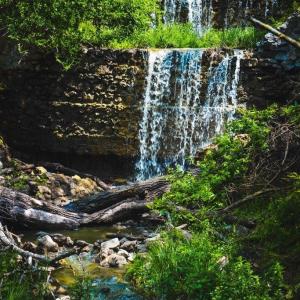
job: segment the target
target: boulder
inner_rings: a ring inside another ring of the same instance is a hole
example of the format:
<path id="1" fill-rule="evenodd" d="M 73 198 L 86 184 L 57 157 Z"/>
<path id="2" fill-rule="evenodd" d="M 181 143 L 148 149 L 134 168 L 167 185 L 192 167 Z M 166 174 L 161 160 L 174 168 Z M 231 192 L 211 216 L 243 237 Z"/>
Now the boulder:
<path id="1" fill-rule="evenodd" d="M 52 252 L 57 252 L 59 249 L 59 247 L 57 243 L 53 241 L 53 240 L 49 235 L 45 235 L 43 236 L 42 236 L 37 239 L 38 245 L 39 247 L 44 249 L 45 250 Z"/>
<path id="2" fill-rule="evenodd" d="M 114 239 L 109 240 L 105 242 L 101 243 L 101 250 L 108 249 L 114 249 L 120 246 L 120 242 L 118 238 L 114 238 Z"/>

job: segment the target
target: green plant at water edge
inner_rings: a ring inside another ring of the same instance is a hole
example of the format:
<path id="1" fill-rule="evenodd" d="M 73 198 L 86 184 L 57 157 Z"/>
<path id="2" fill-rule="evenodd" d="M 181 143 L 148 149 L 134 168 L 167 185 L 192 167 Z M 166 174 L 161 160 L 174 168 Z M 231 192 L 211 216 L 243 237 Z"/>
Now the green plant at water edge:
<path id="1" fill-rule="evenodd" d="M 81 275 L 83 276 L 77 276 L 75 284 L 74 284 L 68 288 L 69 294 L 70 292 L 71 299 L 78 300 L 91 300 L 95 299 L 92 292 L 93 290 L 93 283 L 92 279 L 87 276 Z"/>
<path id="2" fill-rule="evenodd" d="M 247 300 L 278 299 L 282 299 L 282 293 L 281 289 L 282 281 L 282 274 L 280 266 L 277 264 L 273 266 L 268 275 L 267 274 L 259 276 L 254 273 L 249 263 L 240 257 L 235 257 L 233 250 L 233 245 L 215 240 L 209 231 L 195 234 L 191 240 L 187 240 L 181 236 L 179 232 L 173 231 L 165 235 L 163 241 L 152 245 L 146 257 L 138 257 L 128 271 L 128 277 L 132 280 L 136 287 L 142 289 L 150 299 L 157 297 L 160 299 L 192 299 L 207 300 L 212 299 L 217 300 L 232 299 L 236 300 L 243 299 Z"/>
<path id="3" fill-rule="evenodd" d="M 188 173 L 181 173 L 176 172 L 170 175 L 169 179 L 172 184 L 171 191 L 155 201 L 153 208 L 159 210 L 170 211 L 174 222 L 186 221 L 185 217 L 192 217 L 187 211 L 177 211 L 177 205 L 192 210 L 198 210 L 198 214 L 213 209 L 220 209 L 233 202 L 239 191 L 239 198 L 243 196 L 244 190 L 238 191 L 244 183 L 248 181 L 253 163 L 258 158 L 267 154 L 269 150 L 269 146 L 267 142 L 271 130 L 268 125 L 275 120 L 279 109 L 275 105 L 263 111 L 249 110 L 240 110 L 240 118 L 230 123 L 227 128 L 224 134 L 217 137 L 214 146 L 207 150 L 204 157 L 197 165 L 200 171 L 198 177 Z M 195 221 L 197 219 L 194 214 Z"/>
<path id="4" fill-rule="evenodd" d="M 299 290 L 298 286 L 300 281 L 299 264 L 300 238 L 299 234 L 300 224 L 300 201 L 299 166 L 300 154 L 300 105 L 292 105 L 279 108 L 275 105 L 263 110 L 239 110 L 239 117 L 228 125 L 224 133 L 215 139 L 215 143 L 206 149 L 196 165 L 199 169 L 199 175 L 194 175 L 175 170 L 168 176 L 171 183 L 171 190 L 160 198 L 155 200 L 152 208 L 169 217 L 169 221 L 175 225 L 187 223 L 194 232 L 202 232 L 210 228 L 211 235 L 222 237 L 226 241 L 231 237 L 235 242 L 235 250 L 250 257 L 257 265 L 260 272 L 278 260 L 284 267 L 285 278 L 290 286 L 287 286 L 289 300 L 297 297 Z M 239 231 L 240 225 L 239 221 L 250 221 L 257 225 L 253 230 L 246 229 L 247 234 L 241 235 Z M 133 276 L 138 285 L 146 289 L 151 280 L 157 280 L 150 273 L 146 273 L 147 278 L 146 283 L 138 283 L 138 271 Z M 157 266 L 146 258 L 144 262 L 151 266 L 152 274 Z M 249 297 L 244 299 L 257 299 Z M 187 276 L 183 270 L 183 276 Z"/>
<path id="5" fill-rule="evenodd" d="M 30 300 L 35 299 L 40 300 L 44 299 L 48 293 L 47 283 L 47 272 L 42 270 L 37 267 L 27 266 L 25 263 L 21 263 L 16 254 L 10 251 L 0 252 L 0 299 L 11 300 Z"/>

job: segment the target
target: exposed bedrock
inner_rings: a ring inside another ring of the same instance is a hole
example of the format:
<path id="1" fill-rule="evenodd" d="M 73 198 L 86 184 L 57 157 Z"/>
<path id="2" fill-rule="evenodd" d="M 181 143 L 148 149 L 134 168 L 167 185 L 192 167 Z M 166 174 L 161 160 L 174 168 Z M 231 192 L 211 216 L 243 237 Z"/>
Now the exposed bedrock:
<path id="1" fill-rule="evenodd" d="M 162 5 L 164 9 L 164 20 L 166 23 L 181 22 L 190 22 L 199 33 L 208 28 L 226 28 L 232 26 L 244 26 L 249 24 L 249 16 L 254 16 L 262 20 L 265 20 L 271 17 L 281 17 L 291 6 L 294 0 L 162 0 Z"/>
<path id="2" fill-rule="evenodd" d="M 0 58 L 1 67 L 0 72 L 1 83 L 0 98 L 0 131 L 6 139 L 9 145 L 21 150 L 28 149 L 35 152 L 43 151 L 57 153 L 71 153 L 98 157 L 113 155 L 119 157 L 134 158 L 139 155 L 139 128 L 143 113 L 144 97 L 147 82 L 149 52 L 145 50 L 108 50 L 88 49 L 84 55 L 82 62 L 74 69 L 64 72 L 51 56 L 42 56 L 37 53 L 29 53 L 21 58 L 13 52 L 6 50 Z M 202 59 L 199 77 L 201 84 L 197 93 L 205 96 L 208 86 L 207 80 L 212 67 L 217 67 L 227 54 L 233 54 L 232 50 L 201 50 Z M 176 87 L 176 77 L 181 68 L 169 68 L 170 76 L 168 83 L 171 89 Z M 179 62 L 181 57 L 180 50 L 175 50 L 169 54 L 170 61 Z M 234 77 L 234 66 L 230 66 L 229 75 Z M 176 99 L 172 96 L 169 101 L 171 107 Z M 12 59 L 20 59 L 19 65 Z M 12 63 L 6 64 L 8 56 Z"/>
<path id="3" fill-rule="evenodd" d="M 254 52 L 248 55 L 248 59 L 242 61 L 241 83 L 244 89 L 247 101 L 249 105 L 253 105 L 259 107 L 264 107 L 274 102 L 283 104 L 295 101 L 300 102 L 300 50 L 272 34 L 268 33 L 258 46 Z M 292 14 L 288 19 L 279 29 L 283 33 L 295 39 L 300 39 L 300 12 Z"/>

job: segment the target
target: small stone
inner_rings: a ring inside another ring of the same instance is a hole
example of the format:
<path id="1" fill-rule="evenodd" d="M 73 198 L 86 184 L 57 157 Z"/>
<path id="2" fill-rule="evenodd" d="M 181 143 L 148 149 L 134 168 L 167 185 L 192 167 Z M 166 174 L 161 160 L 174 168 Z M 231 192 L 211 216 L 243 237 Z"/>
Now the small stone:
<path id="1" fill-rule="evenodd" d="M 81 240 L 77 240 L 74 242 L 75 246 L 82 247 L 83 247 L 90 246 L 88 245 L 90 244 L 85 241 Z"/>
<path id="2" fill-rule="evenodd" d="M 147 246 L 152 243 L 157 241 L 160 240 L 161 236 L 160 238 L 160 234 L 157 234 L 157 235 L 151 238 L 149 238 L 145 240 L 146 244 L 146 246 Z"/>
<path id="3" fill-rule="evenodd" d="M 136 254 L 134 253 L 130 253 L 127 259 L 129 262 L 133 262 L 136 256 Z"/>
<path id="4" fill-rule="evenodd" d="M 55 187 L 52 191 L 52 196 L 54 199 L 57 198 L 65 196 L 65 194 L 64 190 L 60 187 Z"/>
<path id="5" fill-rule="evenodd" d="M 28 241 L 26 242 L 25 242 L 22 248 L 27 251 L 35 253 L 37 249 L 37 245 L 36 245 L 33 243 Z"/>
<path id="6" fill-rule="evenodd" d="M 53 240 L 49 235 L 47 235 L 37 238 L 38 246 L 43 248 L 51 252 L 57 252 L 59 248 L 58 244 L 55 242 Z"/>
<path id="7" fill-rule="evenodd" d="M 109 256 L 100 263 L 101 266 L 106 267 L 121 267 L 126 264 L 127 264 L 127 261 L 125 257 L 115 254 L 113 254 Z"/>
<path id="8" fill-rule="evenodd" d="M 140 253 L 146 253 L 147 252 L 147 248 L 145 244 L 138 244 L 137 247 L 137 251 Z"/>
<path id="9" fill-rule="evenodd" d="M 120 249 L 117 254 L 126 258 L 127 259 L 130 255 L 126 250 L 122 249 Z"/>
<path id="10" fill-rule="evenodd" d="M 121 246 L 121 248 L 129 252 L 137 250 L 136 249 L 137 245 L 137 241 L 128 241 L 124 242 Z"/>
<path id="11" fill-rule="evenodd" d="M 36 169 L 38 173 L 38 174 L 43 175 L 47 173 L 47 171 L 44 167 L 40 166 L 36 167 Z"/>
<path id="12" fill-rule="evenodd" d="M 105 242 L 101 243 L 101 248 L 102 250 L 107 249 L 114 249 L 120 246 L 120 242 L 118 238 L 114 238 L 114 239 L 109 240 Z"/>

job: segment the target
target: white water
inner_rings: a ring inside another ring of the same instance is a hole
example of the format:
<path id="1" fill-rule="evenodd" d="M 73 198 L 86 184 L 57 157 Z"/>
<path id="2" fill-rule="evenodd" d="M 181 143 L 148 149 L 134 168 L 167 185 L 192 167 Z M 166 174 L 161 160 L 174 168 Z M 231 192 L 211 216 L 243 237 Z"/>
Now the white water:
<path id="1" fill-rule="evenodd" d="M 164 19 L 165 23 L 172 23 L 180 21 L 180 16 L 183 10 L 186 10 L 188 14 L 188 22 L 191 23 L 194 29 L 199 35 L 203 33 L 206 29 L 211 28 L 212 16 L 212 0 L 165 0 L 164 5 Z"/>
<path id="2" fill-rule="evenodd" d="M 242 51 L 235 51 L 234 55 L 227 54 L 217 66 L 211 65 L 208 71 L 208 86 L 203 97 L 200 92 L 202 84 L 201 77 L 203 50 L 198 49 L 186 50 L 168 50 L 150 51 L 147 82 L 142 117 L 139 134 L 140 144 L 140 157 L 136 165 L 138 181 L 163 173 L 170 166 L 178 165 L 184 168 L 187 164 L 188 157 L 193 157 L 200 148 L 210 143 L 213 137 L 222 131 L 226 122 L 233 118 L 237 105 L 237 91 L 240 69 L 240 61 L 243 55 Z"/>

